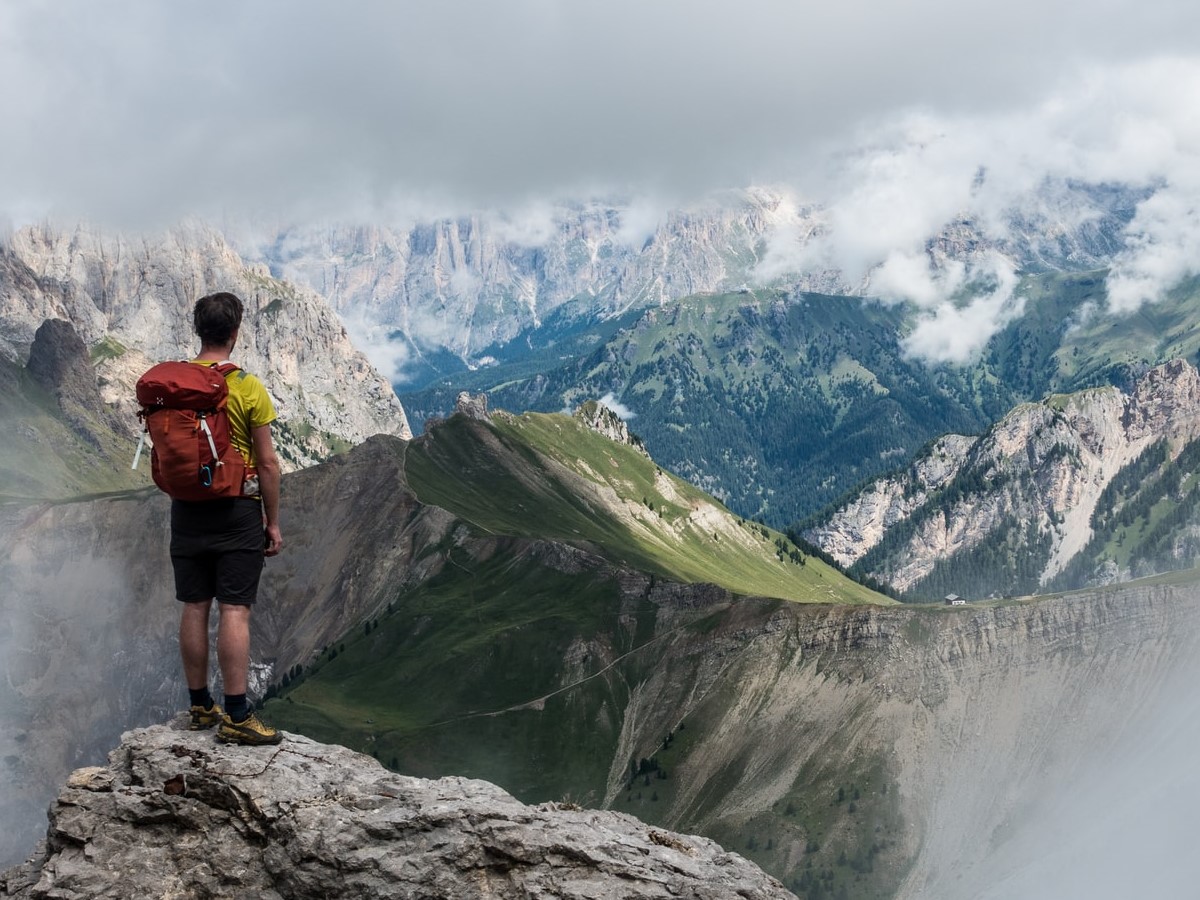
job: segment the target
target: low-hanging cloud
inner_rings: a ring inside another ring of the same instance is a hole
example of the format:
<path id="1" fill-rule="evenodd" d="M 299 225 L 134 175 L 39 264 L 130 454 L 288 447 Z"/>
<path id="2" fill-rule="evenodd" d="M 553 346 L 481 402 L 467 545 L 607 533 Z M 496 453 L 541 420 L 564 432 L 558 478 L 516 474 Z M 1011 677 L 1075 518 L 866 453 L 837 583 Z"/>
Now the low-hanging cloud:
<path id="1" fill-rule="evenodd" d="M 620 401 L 613 393 L 609 392 L 599 399 L 599 403 L 609 409 L 624 421 L 628 421 L 636 417 L 636 413 L 629 407 Z"/>
<path id="2" fill-rule="evenodd" d="M 994 251 L 1014 238 L 1009 225 L 1015 216 L 1039 223 L 1047 235 L 1071 232 L 1097 213 L 1077 198 L 1072 204 L 1058 202 L 1071 184 L 1122 184 L 1145 192 L 1112 265 L 1108 302 L 1112 311 L 1127 312 L 1160 298 L 1200 263 L 1200 131 L 1189 98 L 1200 95 L 1200 60 L 1169 58 L 1117 67 L 1088 69 L 1059 84 L 1029 108 L 986 116 L 953 116 L 911 112 L 858 137 L 811 196 L 822 208 L 817 227 L 805 233 L 802 213 L 779 226 L 757 271 L 766 282 L 791 274 L 836 270 L 849 288 L 873 293 L 886 300 L 907 300 L 919 306 L 918 325 L 906 344 L 913 355 L 936 361 L 965 362 L 1024 307 L 1016 295 L 1015 265 Z M 955 257 L 939 251 L 936 238 L 952 239 L 957 224 L 968 223 L 983 245 L 962 247 Z"/>

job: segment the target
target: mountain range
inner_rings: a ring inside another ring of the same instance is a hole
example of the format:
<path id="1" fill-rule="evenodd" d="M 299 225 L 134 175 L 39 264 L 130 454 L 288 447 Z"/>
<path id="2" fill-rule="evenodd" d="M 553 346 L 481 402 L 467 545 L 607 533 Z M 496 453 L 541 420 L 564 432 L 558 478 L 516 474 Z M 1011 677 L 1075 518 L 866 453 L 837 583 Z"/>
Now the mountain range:
<path id="1" fill-rule="evenodd" d="M 788 266 L 787 257 L 828 231 L 828 211 L 775 190 L 760 188 L 726 193 L 690 208 L 657 209 L 619 200 L 565 203 L 529 210 L 523 215 L 491 213 L 452 219 L 426 219 L 403 226 L 241 224 L 226 229 L 243 256 L 268 266 L 274 275 L 323 294 L 339 312 L 381 341 L 380 353 L 400 363 L 397 380 L 403 390 L 416 390 L 438 375 L 453 374 L 520 351 L 525 337 L 556 315 L 561 320 L 605 319 L 626 311 L 651 308 L 691 295 L 763 287 L 841 295 L 870 294 L 871 275 L 824 266 Z M 927 249 L 932 264 L 969 263 L 993 253 L 1010 260 L 1016 271 L 1033 273 L 1089 271 L 1106 266 L 1123 245 L 1123 233 L 1148 191 L 1120 185 L 1048 180 L 1004 212 L 1004 238 L 965 211 L 930 238 Z"/>
<path id="2" fill-rule="evenodd" d="M 874 482 L 803 534 L 844 565 L 906 591 L 933 598 L 952 591 L 977 598 L 992 593 L 1028 594 L 1047 586 L 1071 588 L 1192 566 L 1199 553 L 1196 483 L 1200 467 L 1200 372 L 1179 358 L 1146 372 L 1125 392 L 1115 387 L 1093 388 L 1018 407 L 978 437 L 948 434 L 934 441 L 904 470 Z"/>

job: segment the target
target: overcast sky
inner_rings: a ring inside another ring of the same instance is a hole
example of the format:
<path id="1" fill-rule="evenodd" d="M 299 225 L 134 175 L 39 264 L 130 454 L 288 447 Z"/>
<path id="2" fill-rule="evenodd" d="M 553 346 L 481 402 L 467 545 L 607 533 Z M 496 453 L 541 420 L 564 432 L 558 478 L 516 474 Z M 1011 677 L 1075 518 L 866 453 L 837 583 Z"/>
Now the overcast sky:
<path id="1" fill-rule="evenodd" d="M 1130 257 L 1122 302 L 1135 308 L 1200 250 L 1196 205 L 1200 160 L 1200 5 L 1190 0 L 1055 0 L 864 2 L 661 0 L 438 0 L 434 2 L 110 2 L 6 0 L 0 7 L 0 214 L 17 224 L 47 215 L 128 225 L 159 227 L 189 215 L 249 214 L 289 220 L 410 218 L 613 194 L 686 204 L 720 189 L 766 184 L 794 190 L 798 201 L 825 203 L 833 212 L 832 238 L 797 257 L 785 230 L 770 264 L 784 268 L 831 260 L 853 274 L 879 266 L 880 289 L 924 297 L 932 317 L 968 273 L 930 273 L 919 258 L 923 239 L 969 202 L 998 207 L 1048 174 L 1170 186 L 1130 236 L 1156 248 Z M 1003 271 L 995 294 L 959 314 L 994 322 L 1020 310 L 1004 292 Z M 972 199 L 972 178 L 982 165 L 990 174 L 988 196 Z"/>

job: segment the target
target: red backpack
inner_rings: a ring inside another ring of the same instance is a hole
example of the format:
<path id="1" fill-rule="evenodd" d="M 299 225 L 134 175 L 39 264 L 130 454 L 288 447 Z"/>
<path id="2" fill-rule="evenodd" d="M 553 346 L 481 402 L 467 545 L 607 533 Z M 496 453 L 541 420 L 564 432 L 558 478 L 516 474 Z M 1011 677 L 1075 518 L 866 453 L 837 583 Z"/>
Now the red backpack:
<path id="1" fill-rule="evenodd" d="M 137 416 L 144 422 L 142 441 L 149 435 L 151 444 L 152 477 L 156 485 L 174 499 L 191 501 L 242 496 L 245 478 L 253 473 L 230 440 L 230 424 L 227 412 L 228 390 L 225 375 L 240 368 L 228 361 L 208 366 L 184 360 L 157 364 L 143 374 L 136 384 L 136 395 L 141 408 Z M 142 446 L 140 442 L 134 463 L 136 469 Z"/>

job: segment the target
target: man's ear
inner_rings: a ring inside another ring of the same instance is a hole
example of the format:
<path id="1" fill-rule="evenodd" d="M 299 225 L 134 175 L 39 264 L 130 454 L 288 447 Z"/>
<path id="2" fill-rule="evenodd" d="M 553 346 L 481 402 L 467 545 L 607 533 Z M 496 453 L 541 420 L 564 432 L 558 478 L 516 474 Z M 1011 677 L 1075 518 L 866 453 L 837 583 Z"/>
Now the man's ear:
<path id="1" fill-rule="evenodd" d="M 229 349 L 232 351 L 237 342 L 239 335 L 239 329 L 234 329 L 231 335 L 229 343 Z"/>

